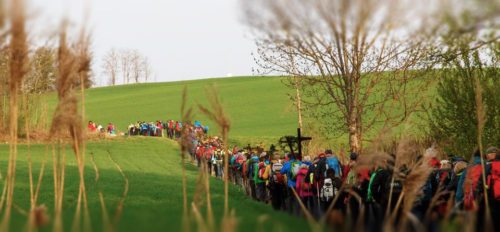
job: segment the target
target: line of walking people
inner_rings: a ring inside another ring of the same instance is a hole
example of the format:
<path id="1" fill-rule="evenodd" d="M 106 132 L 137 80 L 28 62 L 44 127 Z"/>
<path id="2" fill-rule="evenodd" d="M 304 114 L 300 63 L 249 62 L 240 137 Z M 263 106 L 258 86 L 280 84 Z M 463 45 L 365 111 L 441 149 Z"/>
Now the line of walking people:
<path id="1" fill-rule="evenodd" d="M 282 156 L 278 153 L 233 149 L 230 155 L 230 179 L 236 184 L 242 186 L 253 199 L 270 204 L 277 210 L 283 210 L 295 215 L 305 215 L 300 205 L 301 203 L 314 217 L 319 218 L 325 214 L 337 215 L 339 226 L 346 228 L 355 228 L 361 218 L 368 231 L 382 231 L 383 223 L 391 217 L 395 225 L 408 215 L 414 217 L 430 231 L 438 231 L 440 221 L 463 217 L 466 212 L 473 212 L 477 218 L 476 230 L 483 231 L 487 226 L 484 222 L 487 212 L 484 201 L 488 201 L 491 222 L 496 231 L 500 231 L 500 151 L 494 146 L 484 152 L 484 165 L 481 164 L 481 153 L 477 150 L 470 163 L 460 156 L 441 160 L 437 159 L 437 151 L 433 148 L 427 149 L 424 153 L 406 161 L 395 155 L 375 156 L 360 162 L 358 153 L 351 153 L 344 165 L 340 158 L 329 149 L 315 157 L 305 156 L 300 160 L 292 154 Z M 352 222 L 347 226 L 346 221 Z M 485 174 L 482 178 L 483 169 Z M 483 188 L 487 189 L 485 194 Z"/>

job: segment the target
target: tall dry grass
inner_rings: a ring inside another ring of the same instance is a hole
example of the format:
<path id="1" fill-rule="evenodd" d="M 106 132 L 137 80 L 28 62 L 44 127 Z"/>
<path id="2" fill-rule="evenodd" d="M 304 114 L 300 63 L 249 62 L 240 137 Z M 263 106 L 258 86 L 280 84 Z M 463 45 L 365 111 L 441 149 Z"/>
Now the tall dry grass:
<path id="1" fill-rule="evenodd" d="M 229 152 L 228 145 L 228 137 L 231 124 L 229 118 L 225 112 L 224 108 L 217 94 L 218 92 L 216 88 L 213 86 L 206 90 L 207 95 L 210 105 L 212 109 L 209 109 L 202 105 L 198 105 L 201 112 L 207 116 L 211 120 L 216 123 L 219 129 L 220 133 L 222 133 L 224 156 L 224 215 L 227 216 L 229 212 L 228 211 L 229 206 L 228 199 L 228 185 L 229 181 L 228 168 L 229 170 L 228 161 Z"/>
<path id="2" fill-rule="evenodd" d="M 56 88 L 59 102 L 54 113 L 50 130 L 51 140 L 57 143 L 58 151 L 62 151 L 63 161 L 65 156 L 64 148 L 68 138 L 74 154 L 77 161 L 79 174 L 79 190 L 76 209 L 72 226 L 72 231 L 80 231 L 82 228 L 81 218 L 83 209 L 83 231 L 90 231 L 91 227 L 84 176 L 85 166 L 85 151 L 83 121 L 81 113 L 85 110 L 84 103 L 81 109 L 82 112 L 78 112 L 78 99 L 75 93 L 77 88 L 76 84 L 79 83 L 81 88 L 85 88 L 82 79 L 89 75 L 90 67 L 90 57 L 88 37 L 83 29 L 79 41 L 72 45 L 67 41 L 67 21 L 62 24 L 59 40 L 58 56 L 57 57 L 58 75 L 56 83 Z M 64 169 L 65 163 L 61 161 L 61 153 L 58 152 L 54 157 L 54 174 L 56 211 L 54 227 L 55 231 L 62 231 L 62 200 L 64 189 L 64 178 L 65 174 Z M 84 100 L 84 89 L 80 89 L 83 102 Z"/>
<path id="3" fill-rule="evenodd" d="M 229 177 L 229 153 L 228 142 L 229 132 L 231 125 L 229 117 L 225 111 L 222 103 L 218 95 L 218 91 L 215 86 L 211 86 L 213 87 L 207 89 L 206 93 L 211 109 L 199 104 L 198 106 L 201 112 L 207 116 L 211 120 L 217 124 L 218 128 L 223 140 L 223 145 L 222 143 L 224 154 L 223 160 L 224 164 L 224 174 L 223 172 L 224 180 L 224 215 L 222 221 L 222 227 L 226 231 L 235 231 L 237 223 L 235 218 L 234 211 L 230 214 L 229 209 L 229 197 L 228 193 Z"/>
<path id="4" fill-rule="evenodd" d="M 28 170 L 29 179 L 30 195 L 30 210 L 28 215 L 27 230 L 29 232 L 34 231 L 38 228 L 48 223 L 48 219 L 46 215 L 46 208 L 44 205 L 38 206 L 38 198 L 44 174 L 47 157 L 48 150 L 47 149 L 43 160 L 41 166 L 38 176 L 36 184 L 33 179 L 33 165 L 31 153 L 31 138 L 30 133 L 31 129 L 30 124 L 30 119 L 28 111 L 28 104 L 24 104 L 25 124 L 25 129 L 27 140 L 27 148 Z M 26 94 L 23 99 L 24 103 L 28 101 L 28 97 Z"/>
<path id="5" fill-rule="evenodd" d="M 81 118 L 80 122 L 81 132 L 81 136 L 85 137 L 84 123 L 85 107 L 85 81 L 89 79 L 91 62 L 90 43 L 90 36 L 84 27 L 82 27 L 79 39 L 76 45 L 75 44 L 76 73 L 79 80 L 81 99 Z M 73 223 L 73 231 L 79 231 L 80 225 L 81 211 L 83 207 L 83 227 L 84 231 L 90 231 L 91 229 L 90 215 L 89 215 L 87 195 L 84 176 L 85 168 L 85 158 L 86 150 L 85 141 L 83 138 L 78 142 L 74 139 L 74 143 L 80 143 L 81 151 L 75 151 L 75 155 L 77 159 L 80 178 L 79 192 L 78 196 L 77 207 Z"/>
<path id="6" fill-rule="evenodd" d="M 483 90 L 478 76 L 480 74 L 474 74 L 475 89 L 474 87 L 475 95 L 476 108 L 477 126 L 477 141 L 479 149 L 482 169 L 482 175 L 481 175 L 483 186 L 480 187 L 483 189 L 485 215 L 484 222 L 478 222 L 480 223 L 484 223 L 485 227 L 488 231 L 492 231 L 493 225 L 492 225 L 490 204 L 489 203 L 488 191 L 487 187 L 485 183 L 487 183 L 486 178 L 486 172 L 485 163 L 483 155 L 483 138 L 482 140 L 483 135 L 484 127 L 486 123 L 486 106 L 483 100 L 483 93 L 482 95 Z"/>
<path id="7" fill-rule="evenodd" d="M 182 182 L 183 204 L 183 231 L 190 231 L 190 224 L 188 204 L 187 189 L 186 164 L 186 157 L 187 153 L 191 150 L 193 145 L 190 139 L 189 131 L 187 127 L 183 127 L 183 131 L 180 144 L 181 148 L 180 150 L 181 154 L 182 164 L 181 162 L 182 168 Z M 185 86 L 183 90 L 181 106 L 181 118 L 183 122 L 187 122 L 192 120 L 192 108 L 186 108 L 187 100 L 188 99 L 187 92 L 187 87 Z"/>
<path id="8" fill-rule="evenodd" d="M 213 88 L 207 90 L 207 99 L 209 99 L 209 107 L 198 105 L 199 110 L 218 125 L 219 130 L 222 134 L 224 155 L 224 215 L 218 229 L 216 227 L 212 205 L 210 183 L 211 177 L 208 172 L 207 162 L 202 162 L 196 184 L 195 192 L 191 204 L 188 203 L 186 168 L 186 155 L 193 147 L 190 132 L 187 127 L 183 127 L 183 131 L 180 143 L 182 162 L 183 221 L 183 231 L 191 231 L 191 223 L 194 222 L 198 231 L 204 231 L 208 232 L 217 231 L 226 231 L 230 232 L 236 230 L 237 222 L 234 210 L 229 211 L 228 176 L 228 157 L 229 153 L 227 145 L 228 138 L 228 134 L 230 127 L 230 121 L 218 96 L 217 90 Z M 187 88 L 184 88 L 181 107 L 181 117 L 183 122 L 191 122 L 193 116 L 191 107 L 187 108 Z M 206 207 L 206 213 L 202 214 L 200 210 L 202 207 Z"/>
<path id="9" fill-rule="evenodd" d="M 0 229 L 3 231 L 8 231 L 13 203 L 16 171 L 16 165 L 18 152 L 17 148 L 18 138 L 18 100 L 21 83 L 26 71 L 27 55 L 28 49 L 26 28 L 25 30 L 26 19 L 23 0 L 18 0 L 10 2 L 10 32 L 11 36 L 10 45 L 10 66 L 9 89 L 10 101 L 9 106 L 9 133 L 10 137 L 9 144 L 9 157 L 7 175 L 5 183 L 6 193 L 5 209 L 2 221 L 1 220 Z"/>

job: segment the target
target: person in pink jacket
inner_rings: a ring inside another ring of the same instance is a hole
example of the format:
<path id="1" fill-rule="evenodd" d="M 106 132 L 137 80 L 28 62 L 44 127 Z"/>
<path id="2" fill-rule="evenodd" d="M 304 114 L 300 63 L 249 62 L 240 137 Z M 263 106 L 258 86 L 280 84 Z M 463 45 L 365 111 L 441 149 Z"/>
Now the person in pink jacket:
<path id="1" fill-rule="evenodd" d="M 306 178 L 309 178 L 307 174 L 309 169 L 309 166 L 305 164 L 302 164 L 298 172 L 296 179 L 296 191 L 304 205 L 310 212 L 313 208 L 314 200 L 313 201 L 313 196 L 312 187 L 309 181 L 305 182 Z"/>

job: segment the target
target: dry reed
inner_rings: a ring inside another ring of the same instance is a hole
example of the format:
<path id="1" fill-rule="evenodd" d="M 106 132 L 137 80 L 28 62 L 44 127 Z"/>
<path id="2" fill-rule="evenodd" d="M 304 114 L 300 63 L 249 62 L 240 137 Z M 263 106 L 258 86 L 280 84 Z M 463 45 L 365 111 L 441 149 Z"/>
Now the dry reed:
<path id="1" fill-rule="evenodd" d="M 189 220 L 188 202 L 187 195 L 187 187 L 186 166 L 185 168 L 186 162 L 186 154 L 191 150 L 193 145 L 188 134 L 187 127 L 183 127 L 183 131 L 180 144 L 181 146 L 181 154 L 182 164 L 181 162 L 182 170 L 182 182 L 183 204 L 183 231 L 190 231 Z M 186 109 L 187 99 L 187 87 L 185 86 L 183 90 L 181 106 L 181 118 L 183 122 L 191 121 L 192 108 Z"/>
<path id="2" fill-rule="evenodd" d="M 76 47 L 76 72 L 79 80 L 81 99 L 81 112 L 80 129 L 84 128 L 83 122 L 84 122 L 83 118 L 85 114 L 85 91 L 86 81 L 90 72 L 91 56 L 89 46 L 89 37 L 84 27 L 81 29 L 79 41 L 78 40 Z M 74 137 L 74 143 L 80 144 L 81 148 L 81 152 L 74 152 L 77 159 L 80 177 L 80 185 L 78 197 L 77 208 L 75 216 L 73 231 L 79 231 L 80 223 L 80 217 L 81 207 L 83 206 L 83 222 L 84 231 L 91 231 L 91 225 L 88 207 L 87 196 L 85 185 L 84 173 L 85 169 L 85 157 L 86 151 L 85 140 L 82 138 L 77 142 Z M 81 137 L 84 137 L 86 130 L 81 130 Z"/>
<path id="3" fill-rule="evenodd" d="M 474 90 L 475 94 L 476 109 L 477 123 L 477 141 L 479 149 L 482 173 L 481 177 L 482 179 L 482 183 L 486 183 L 485 162 L 483 156 L 483 144 L 482 139 L 484 128 L 485 123 L 486 125 L 486 107 L 487 107 L 483 101 L 483 97 L 482 94 L 483 90 L 479 78 L 476 73 L 474 76 L 475 86 Z M 484 220 L 486 231 L 492 231 L 493 227 L 491 219 L 491 211 L 489 203 L 487 185 L 483 184 L 482 188 L 484 196 L 485 212 L 485 216 Z M 478 223 L 483 223 L 482 221 Z"/>
<path id="4" fill-rule="evenodd" d="M 30 211 L 28 216 L 27 231 L 35 231 L 36 228 L 46 224 L 48 220 L 46 214 L 46 207 L 37 205 L 38 196 L 44 173 L 48 150 L 47 149 L 43 160 L 41 166 L 36 185 L 36 187 L 33 180 L 33 167 L 31 154 L 30 125 L 30 119 L 28 111 L 28 104 L 24 104 L 25 124 L 25 128 L 27 140 L 27 148 L 28 170 L 29 179 L 30 195 Z M 25 103 L 28 101 L 28 97 L 26 94 L 23 100 Z"/>
<path id="5" fill-rule="evenodd" d="M 28 50 L 27 39 L 27 35 L 25 29 L 25 23 L 26 19 L 24 9 L 24 1 L 22 0 L 11 1 L 10 8 L 11 39 L 10 44 L 10 74 L 9 89 L 10 99 L 9 116 L 10 120 L 9 125 L 10 138 L 9 147 L 9 158 L 7 174 L 5 183 L 6 189 L 6 204 L 4 213 L 0 228 L 3 231 L 8 231 L 11 215 L 11 211 L 13 203 L 16 171 L 18 132 L 18 97 L 22 80 L 26 72 L 27 54 Z"/>
<path id="6" fill-rule="evenodd" d="M 83 227 L 85 231 L 90 231 L 90 221 L 88 213 L 87 200 L 84 178 L 84 142 L 82 117 L 78 112 L 78 100 L 74 93 L 75 84 L 81 75 L 87 75 L 88 67 L 87 57 L 80 54 L 87 53 L 88 46 L 86 41 L 80 41 L 77 45 L 77 51 L 68 46 L 66 28 L 66 20 L 62 26 L 60 34 L 57 63 L 59 75 L 56 82 L 56 87 L 59 101 L 54 114 L 50 131 L 50 135 L 53 141 L 57 141 L 59 151 L 65 135 L 69 134 L 72 147 L 78 166 L 80 180 L 79 191 L 76 210 L 73 222 L 73 231 L 79 231 L 81 227 L 80 221 L 82 204 L 84 212 L 84 222 Z M 62 193 L 64 191 L 64 178 L 65 174 L 64 169 L 65 164 L 59 162 L 60 157 L 57 157 L 57 163 L 54 159 L 55 167 L 54 180 L 56 187 L 54 191 L 62 192 L 55 194 L 56 200 L 56 217 L 54 227 L 55 231 L 62 231 Z M 65 156 L 64 148 L 61 156 Z M 56 168 L 57 164 L 61 166 Z"/>
<path id="7" fill-rule="evenodd" d="M 217 94 L 218 92 L 216 88 L 213 86 L 206 90 L 208 99 L 212 110 L 210 110 L 202 105 L 198 105 L 201 112 L 205 114 L 210 119 L 218 125 L 219 131 L 222 135 L 223 140 L 224 160 L 224 216 L 228 216 L 228 210 L 229 206 L 228 199 L 228 188 L 229 178 L 228 171 L 229 167 L 228 165 L 229 161 L 228 156 L 229 156 L 228 143 L 228 137 L 231 124 L 229 118 L 226 114 L 223 106 Z"/>

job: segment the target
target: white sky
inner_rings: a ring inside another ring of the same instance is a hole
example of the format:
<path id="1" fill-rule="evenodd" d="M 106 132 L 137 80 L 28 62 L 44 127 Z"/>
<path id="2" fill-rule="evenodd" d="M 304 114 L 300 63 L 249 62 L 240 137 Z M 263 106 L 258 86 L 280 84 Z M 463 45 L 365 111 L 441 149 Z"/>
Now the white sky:
<path id="1" fill-rule="evenodd" d="M 240 8 L 237 0 L 27 0 L 30 4 L 29 9 L 35 16 L 36 30 L 53 32 L 64 15 L 77 25 L 84 19 L 85 9 L 89 8 L 89 24 L 92 34 L 92 46 L 95 57 L 93 65 L 98 85 L 105 84 L 100 66 L 102 57 L 110 48 L 120 48 L 136 49 L 149 58 L 156 76 L 156 81 L 168 81 L 194 79 L 213 77 L 223 77 L 229 74 L 236 75 L 252 75 L 251 68 L 255 66 L 251 54 L 255 47 L 241 20 Z"/>

